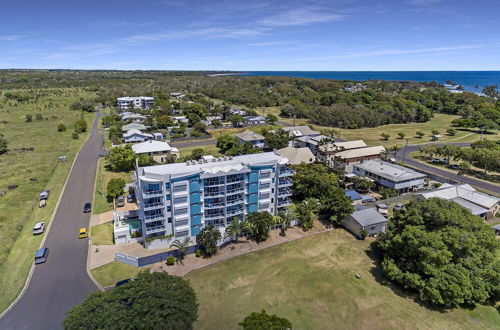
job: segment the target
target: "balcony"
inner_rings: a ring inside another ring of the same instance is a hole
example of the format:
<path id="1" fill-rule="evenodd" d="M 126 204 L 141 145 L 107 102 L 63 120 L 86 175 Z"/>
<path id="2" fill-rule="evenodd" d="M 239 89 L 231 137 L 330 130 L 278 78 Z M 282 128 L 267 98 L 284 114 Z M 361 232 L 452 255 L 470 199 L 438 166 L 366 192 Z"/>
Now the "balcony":
<path id="1" fill-rule="evenodd" d="M 226 216 L 234 216 L 240 214 L 241 214 L 245 211 L 242 209 L 239 209 L 235 210 L 227 211 Z"/>
<path id="2" fill-rule="evenodd" d="M 295 175 L 295 171 L 291 169 L 287 168 L 287 169 L 280 171 L 279 176 L 280 177 L 286 177 Z"/>
<path id="3" fill-rule="evenodd" d="M 160 208 L 161 208 L 165 205 L 161 202 L 157 202 L 159 203 L 154 203 L 144 204 L 143 210 L 145 211 Z"/>
<path id="4" fill-rule="evenodd" d="M 154 214 L 156 215 L 145 216 L 144 220 L 146 224 L 147 223 L 152 222 L 152 221 L 163 220 L 165 219 L 165 216 L 162 214 Z"/>
<path id="5" fill-rule="evenodd" d="M 278 186 L 281 187 L 285 187 L 292 186 L 293 184 L 292 180 L 288 179 L 280 179 L 278 183 Z"/>
<path id="6" fill-rule="evenodd" d="M 225 191 L 219 191 L 215 192 L 204 192 L 204 197 L 221 197 L 225 195 Z"/>
<path id="7" fill-rule="evenodd" d="M 223 213 L 219 213 L 217 214 L 208 214 L 210 215 L 205 214 L 204 217 L 206 219 L 224 218 L 225 218 L 225 214 Z"/>
<path id="8" fill-rule="evenodd" d="M 162 196 L 163 195 L 163 191 L 162 190 L 158 190 L 150 191 L 143 190 L 143 198 L 149 198 L 158 196 Z"/>
<path id="9" fill-rule="evenodd" d="M 230 195 L 244 192 L 244 188 L 242 187 L 239 188 L 230 190 L 227 190 L 226 195 Z"/>
<path id="10" fill-rule="evenodd" d="M 163 231 L 165 231 L 165 227 L 163 224 L 162 226 L 150 227 L 151 228 L 146 227 L 146 234 L 151 234 Z"/>
<path id="11" fill-rule="evenodd" d="M 291 200 L 287 198 L 283 200 L 278 200 L 278 207 L 285 207 L 291 205 Z"/>
<path id="12" fill-rule="evenodd" d="M 228 201 L 224 204 L 228 206 L 240 204 L 244 202 L 244 200 L 242 199 L 238 199 L 236 200 Z"/>
<path id="13" fill-rule="evenodd" d="M 287 197 L 292 195 L 292 190 L 290 189 L 284 188 L 286 189 L 280 189 L 278 193 L 278 196 L 281 197 Z"/>
<path id="14" fill-rule="evenodd" d="M 204 209 L 211 209 L 225 207 L 226 205 L 226 203 L 222 202 L 218 202 L 220 203 L 205 203 L 204 207 L 206 208 Z"/>
<path id="15" fill-rule="evenodd" d="M 227 180 L 227 184 L 235 183 L 239 183 L 244 181 L 244 177 L 240 177 L 242 178 L 228 179 Z"/>

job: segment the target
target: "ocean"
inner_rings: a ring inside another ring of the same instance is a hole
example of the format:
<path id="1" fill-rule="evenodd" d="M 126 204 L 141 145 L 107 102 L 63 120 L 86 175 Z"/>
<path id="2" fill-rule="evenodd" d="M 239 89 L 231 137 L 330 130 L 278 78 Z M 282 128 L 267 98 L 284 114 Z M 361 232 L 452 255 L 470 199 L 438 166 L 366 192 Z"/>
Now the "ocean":
<path id="1" fill-rule="evenodd" d="M 400 81 L 404 80 L 413 81 L 426 82 L 434 81 L 444 84 L 446 80 L 450 80 L 458 84 L 463 86 L 465 90 L 475 92 L 480 92 L 485 86 L 492 85 L 500 86 L 500 71 L 251 71 L 243 74 L 249 76 L 284 76 L 315 79 L 327 79 L 364 81 L 365 80 L 391 80 Z"/>

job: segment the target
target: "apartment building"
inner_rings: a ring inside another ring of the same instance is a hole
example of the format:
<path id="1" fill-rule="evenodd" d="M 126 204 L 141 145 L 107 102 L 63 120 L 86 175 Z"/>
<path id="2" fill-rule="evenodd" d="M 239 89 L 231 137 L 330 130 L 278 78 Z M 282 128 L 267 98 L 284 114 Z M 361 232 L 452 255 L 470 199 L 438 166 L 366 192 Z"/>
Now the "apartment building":
<path id="1" fill-rule="evenodd" d="M 117 106 L 122 110 L 126 110 L 134 108 L 137 108 L 148 109 L 154 105 L 154 97 L 140 96 L 138 97 L 123 97 L 117 98 Z"/>
<path id="2" fill-rule="evenodd" d="M 273 214 L 290 205 L 293 170 L 287 167 L 288 159 L 272 152 L 258 154 L 217 158 L 207 155 L 202 160 L 138 168 L 136 174 L 137 180 L 139 215 L 144 236 L 149 237 L 172 235 L 173 239 L 189 236 L 194 244 L 195 237 L 205 225 L 214 225 L 222 231 L 235 218 L 245 219 L 248 213 L 258 211 L 267 211 Z"/>

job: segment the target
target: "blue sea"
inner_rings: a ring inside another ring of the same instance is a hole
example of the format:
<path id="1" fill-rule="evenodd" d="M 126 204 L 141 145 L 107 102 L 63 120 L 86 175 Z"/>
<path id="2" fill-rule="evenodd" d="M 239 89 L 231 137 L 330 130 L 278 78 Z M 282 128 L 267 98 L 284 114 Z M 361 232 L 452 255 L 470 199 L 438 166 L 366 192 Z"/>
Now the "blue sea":
<path id="1" fill-rule="evenodd" d="M 498 85 L 500 88 L 500 71 L 251 71 L 244 74 L 250 76 L 284 76 L 304 78 L 317 79 L 352 80 L 358 81 L 373 80 L 413 81 L 426 82 L 434 81 L 444 84 L 446 80 L 450 80 L 458 84 L 463 86 L 465 90 L 476 92 L 480 92 L 485 86 L 492 85 Z"/>

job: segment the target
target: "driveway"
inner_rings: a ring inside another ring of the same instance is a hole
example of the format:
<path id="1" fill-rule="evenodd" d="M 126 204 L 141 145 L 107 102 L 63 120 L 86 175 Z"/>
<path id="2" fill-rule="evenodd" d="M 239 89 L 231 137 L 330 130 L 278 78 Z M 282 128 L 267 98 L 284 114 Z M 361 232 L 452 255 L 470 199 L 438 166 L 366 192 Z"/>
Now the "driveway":
<path id="1" fill-rule="evenodd" d="M 469 177 L 465 176 L 462 177 L 453 172 L 446 170 L 441 169 L 412 159 L 408 156 L 411 152 L 418 151 L 422 145 L 408 145 L 406 152 L 405 163 L 411 166 L 424 171 L 432 173 L 440 177 L 470 185 L 481 189 L 490 191 L 500 195 L 500 188 L 498 185 Z M 404 146 L 398 153 L 396 157 L 398 161 L 403 161 Z M 461 146 L 466 146 L 471 145 L 466 143 L 453 143 L 454 145 Z"/>
<path id="2" fill-rule="evenodd" d="M 47 262 L 36 266 L 32 277 L 27 289 L 24 294 L 14 307 L 0 320 L 0 329 L 55 329 L 62 328 L 65 312 L 83 301 L 89 294 L 98 289 L 88 276 L 86 268 L 87 261 L 88 240 L 76 238 L 79 228 L 89 226 L 89 213 L 82 213 L 83 202 L 92 201 L 97 161 L 103 145 L 103 138 L 97 131 L 98 118 L 103 115 L 98 111 L 89 139 L 80 151 L 71 173 L 45 242 L 45 247 L 49 247 L 49 254 Z"/>

